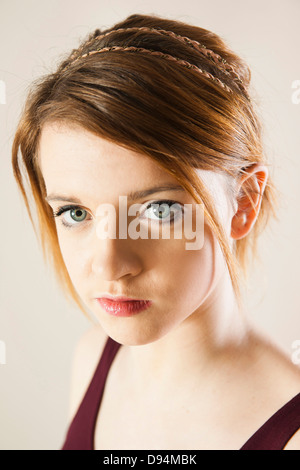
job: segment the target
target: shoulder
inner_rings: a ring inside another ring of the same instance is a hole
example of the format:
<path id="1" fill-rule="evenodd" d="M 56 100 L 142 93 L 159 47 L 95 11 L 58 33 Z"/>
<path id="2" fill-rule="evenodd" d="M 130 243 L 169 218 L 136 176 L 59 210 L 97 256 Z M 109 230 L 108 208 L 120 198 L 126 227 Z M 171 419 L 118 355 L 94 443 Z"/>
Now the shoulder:
<path id="1" fill-rule="evenodd" d="M 267 395 L 267 403 L 264 399 L 265 407 L 271 407 L 274 413 L 300 393 L 300 367 L 292 362 L 291 356 L 276 344 L 268 339 L 256 337 L 257 343 L 257 355 L 258 359 L 257 363 L 259 366 L 260 372 L 257 376 L 259 379 L 258 383 L 264 384 L 263 391 L 263 395 Z M 300 450 L 300 428 L 290 439 L 283 450 Z"/>
<path id="2" fill-rule="evenodd" d="M 69 408 L 69 418 L 72 419 L 76 412 L 83 398 L 89 384 L 92 378 L 98 363 L 108 336 L 100 325 L 93 325 L 81 336 L 76 344 L 73 355 L 71 375 L 70 397 Z"/>
<path id="3" fill-rule="evenodd" d="M 300 428 L 292 437 L 288 442 L 284 448 L 284 450 L 300 450 Z"/>
<path id="4" fill-rule="evenodd" d="M 287 401 L 297 395 L 300 391 L 300 367 L 292 362 L 292 357 L 280 346 L 268 338 L 261 341 L 257 351 L 258 363 L 260 367 L 260 371 L 262 374 L 259 379 L 265 378 L 264 382 L 265 390 L 269 391 L 271 396 L 283 402 Z M 273 388 L 276 383 L 276 389 Z"/>

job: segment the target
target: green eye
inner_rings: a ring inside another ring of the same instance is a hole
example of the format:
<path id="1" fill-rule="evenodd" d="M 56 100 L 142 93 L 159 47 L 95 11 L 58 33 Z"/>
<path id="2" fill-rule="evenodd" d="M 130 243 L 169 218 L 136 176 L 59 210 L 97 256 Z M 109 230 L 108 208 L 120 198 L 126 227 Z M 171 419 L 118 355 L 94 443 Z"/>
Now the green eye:
<path id="1" fill-rule="evenodd" d="M 163 204 L 157 205 L 159 204 L 153 204 L 149 207 L 154 207 L 153 212 L 159 219 L 163 218 L 164 220 L 164 216 L 168 216 L 170 212 L 170 206 L 165 203 Z"/>
<path id="2" fill-rule="evenodd" d="M 171 200 L 162 200 L 160 201 L 155 201 L 150 203 L 146 208 L 143 214 L 145 214 L 149 211 L 153 211 L 156 218 L 149 217 L 152 219 L 160 222 L 169 221 L 174 222 L 182 212 L 182 205 Z M 170 215 L 172 212 L 172 217 L 170 220 Z M 173 215 L 175 211 L 175 216 Z"/>
<path id="3" fill-rule="evenodd" d="M 77 209 L 72 209 L 70 212 L 70 216 L 73 220 L 81 222 L 79 221 L 83 221 L 86 216 L 86 211 L 83 210 L 83 209 L 75 208 Z"/>
<path id="4" fill-rule="evenodd" d="M 65 227 L 71 228 L 77 225 L 78 225 L 85 220 L 87 213 L 87 211 L 79 207 L 75 206 L 63 206 L 65 207 L 61 207 L 56 211 L 54 211 L 53 215 L 54 217 L 58 217 L 65 213 L 64 217 L 62 219 L 62 225 L 67 226 Z"/>

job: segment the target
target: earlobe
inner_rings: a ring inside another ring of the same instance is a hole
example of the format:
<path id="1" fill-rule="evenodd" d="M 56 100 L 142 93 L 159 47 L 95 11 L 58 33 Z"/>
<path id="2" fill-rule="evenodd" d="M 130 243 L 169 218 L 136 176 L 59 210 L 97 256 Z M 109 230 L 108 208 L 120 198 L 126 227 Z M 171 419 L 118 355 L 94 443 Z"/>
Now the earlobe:
<path id="1" fill-rule="evenodd" d="M 231 237 L 237 240 L 245 237 L 249 233 L 255 222 L 258 216 L 261 204 L 263 193 L 264 192 L 268 176 L 268 168 L 265 166 L 260 164 L 256 164 L 248 170 L 246 175 L 243 175 L 239 183 L 238 194 L 236 201 L 238 208 L 232 219 L 231 232 Z"/>
<path id="2" fill-rule="evenodd" d="M 249 219 L 245 213 L 241 213 L 239 214 L 235 214 L 232 220 L 231 233 L 231 237 L 236 240 L 243 238 L 247 235 L 251 228 Z"/>

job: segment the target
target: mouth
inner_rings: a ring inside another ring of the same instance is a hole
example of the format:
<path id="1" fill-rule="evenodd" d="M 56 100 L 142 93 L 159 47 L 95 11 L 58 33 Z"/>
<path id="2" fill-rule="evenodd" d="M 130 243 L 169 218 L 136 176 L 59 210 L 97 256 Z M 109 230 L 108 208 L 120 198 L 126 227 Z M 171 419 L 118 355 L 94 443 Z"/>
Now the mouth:
<path id="1" fill-rule="evenodd" d="M 102 294 L 101 294 L 96 298 L 102 299 L 102 298 L 114 301 L 122 302 L 125 301 L 146 301 L 143 299 L 135 298 L 123 296 L 114 296 L 110 294 L 106 293 Z"/>
<path id="2" fill-rule="evenodd" d="M 101 307 L 109 314 L 115 316 L 121 316 L 126 317 L 135 315 L 145 310 L 151 306 L 152 301 L 148 300 L 142 300 L 130 299 L 126 297 L 109 298 L 105 297 L 96 298 L 96 300 Z"/>

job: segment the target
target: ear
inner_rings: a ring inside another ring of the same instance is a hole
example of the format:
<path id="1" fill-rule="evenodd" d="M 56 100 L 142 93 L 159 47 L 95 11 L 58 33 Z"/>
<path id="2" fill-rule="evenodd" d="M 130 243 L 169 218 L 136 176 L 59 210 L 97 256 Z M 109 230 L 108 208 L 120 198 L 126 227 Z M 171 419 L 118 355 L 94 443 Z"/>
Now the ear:
<path id="1" fill-rule="evenodd" d="M 231 237 L 237 240 L 246 236 L 251 230 L 258 216 L 264 191 L 269 173 L 267 166 L 260 164 L 255 164 L 246 170 L 247 174 L 243 174 L 238 184 L 236 200 L 237 210 L 232 219 L 231 230 Z"/>

